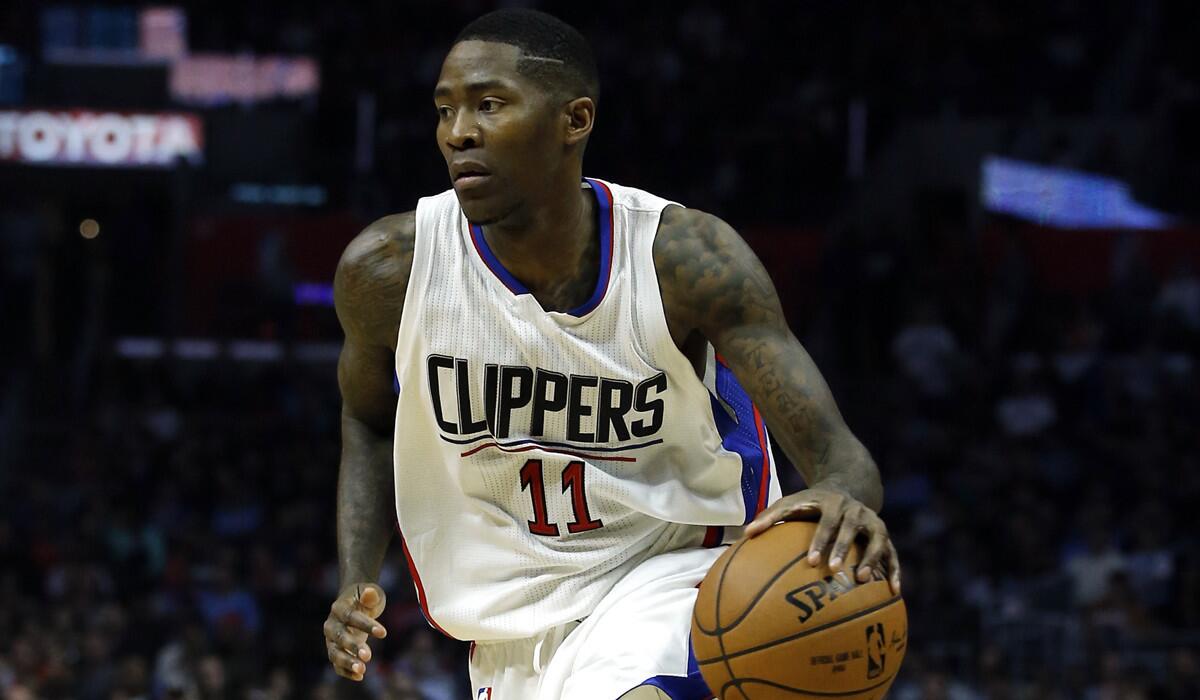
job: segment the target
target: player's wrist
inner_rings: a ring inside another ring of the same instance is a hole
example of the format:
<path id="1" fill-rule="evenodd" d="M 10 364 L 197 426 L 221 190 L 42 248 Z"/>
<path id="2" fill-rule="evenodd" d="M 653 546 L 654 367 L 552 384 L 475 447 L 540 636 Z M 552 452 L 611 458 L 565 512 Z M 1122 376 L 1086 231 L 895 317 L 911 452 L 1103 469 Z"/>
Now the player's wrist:
<path id="1" fill-rule="evenodd" d="M 847 486 L 836 476 L 830 476 L 817 481 L 810 485 L 809 490 L 828 491 L 838 493 L 850 498 L 856 498 L 853 490 Z"/>

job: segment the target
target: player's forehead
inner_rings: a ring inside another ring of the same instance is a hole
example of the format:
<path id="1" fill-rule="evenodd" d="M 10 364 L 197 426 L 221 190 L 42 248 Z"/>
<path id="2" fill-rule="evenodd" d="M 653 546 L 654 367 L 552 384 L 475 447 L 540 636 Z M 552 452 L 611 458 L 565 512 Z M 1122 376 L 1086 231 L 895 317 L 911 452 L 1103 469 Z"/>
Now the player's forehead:
<path id="1" fill-rule="evenodd" d="M 467 40 L 454 45 L 445 58 L 434 92 L 435 97 L 444 94 L 496 85 L 507 86 L 515 89 L 523 87 L 524 80 L 518 71 L 518 62 L 522 54 L 521 49 L 514 45 L 491 41 Z"/>

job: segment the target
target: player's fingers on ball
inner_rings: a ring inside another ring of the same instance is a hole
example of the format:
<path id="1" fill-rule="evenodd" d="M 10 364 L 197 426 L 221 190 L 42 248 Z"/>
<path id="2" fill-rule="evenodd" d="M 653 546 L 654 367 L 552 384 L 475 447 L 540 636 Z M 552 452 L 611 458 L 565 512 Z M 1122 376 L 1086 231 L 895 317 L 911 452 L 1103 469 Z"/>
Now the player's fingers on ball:
<path id="1" fill-rule="evenodd" d="M 842 519 L 830 553 L 829 567 L 834 571 L 840 571 L 844 562 L 850 546 L 864 527 L 860 511 L 861 507 L 857 506 L 847 510 Z"/>
<path id="2" fill-rule="evenodd" d="M 861 559 L 857 566 L 856 577 L 858 581 L 865 582 L 869 580 L 873 570 L 882 569 L 882 558 L 887 554 L 889 542 L 887 535 L 876 531 L 871 531 L 870 539 Z"/>
<path id="3" fill-rule="evenodd" d="M 756 517 L 746 528 L 745 533 L 747 537 L 754 537 L 769 529 L 769 527 L 781 519 L 778 502 L 768 507 L 760 513 Z"/>
<path id="4" fill-rule="evenodd" d="M 836 532 L 836 528 L 841 524 L 843 514 L 841 508 L 824 508 L 811 542 L 808 558 L 809 564 L 814 566 L 819 565 L 822 556 Z"/>

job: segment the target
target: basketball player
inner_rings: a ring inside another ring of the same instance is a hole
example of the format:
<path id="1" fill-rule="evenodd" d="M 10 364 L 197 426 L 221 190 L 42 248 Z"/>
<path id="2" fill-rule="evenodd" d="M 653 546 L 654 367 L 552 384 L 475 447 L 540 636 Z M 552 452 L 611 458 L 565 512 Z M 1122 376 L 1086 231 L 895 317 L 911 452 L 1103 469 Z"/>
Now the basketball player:
<path id="1" fill-rule="evenodd" d="M 837 570 L 855 538 L 867 542 L 859 579 L 884 570 L 898 592 L 899 562 L 877 511 L 883 499 L 879 473 L 865 447 L 849 432 L 817 368 L 788 328 L 771 282 L 757 258 L 729 225 L 713 216 L 629 187 L 582 176 L 582 154 L 597 117 L 598 70 L 581 34 L 548 14 L 502 9 L 467 25 L 448 52 L 434 92 L 438 140 L 454 189 L 419 200 L 416 210 L 375 221 L 349 244 L 336 270 L 336 309 L 346 336 L 338 371 L 343 403 L 337 525 L 341 591 L 324 626 L 328 656 L 339 675 L 361 681 L 371 657 L 368 637 L 383 637 L 384 594 L 377 581 L 396 517 L 421 606 L 430 624 L 449 636 L 473 642 L 468 666 L 476 698 L 492 700 L 695 699 L 711 697 L 690 656 L 689 628 L 696 587 L 727 541 L 757 534 L 783 519 L 820 518 L 809 560 Z M 810 486 L 781 499 L 763 418 Z"/>

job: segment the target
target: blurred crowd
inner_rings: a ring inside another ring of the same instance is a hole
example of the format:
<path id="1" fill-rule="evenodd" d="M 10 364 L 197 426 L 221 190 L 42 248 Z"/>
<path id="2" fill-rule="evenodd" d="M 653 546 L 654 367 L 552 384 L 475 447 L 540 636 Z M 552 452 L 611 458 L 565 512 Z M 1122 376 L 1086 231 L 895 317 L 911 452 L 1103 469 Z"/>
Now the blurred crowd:
<path id="1" fill-rule="evenodd" d="M 0 523 L 0 666 L 0 698 L 135 699 L 139 698 L 328 698 L 334 690 L 320 631 L 337 586 L 333 521 L 340 405 L 330 366 L 283 366 L 267 368 L 237 364 L 172 364 L 114 359 L 104 369 L 87 411 L 69 420 L 35 423 L 18 467 L 6 480 L 5 517 Z M 372 698 L 464 698 L 461 649 L 425 626 L 406 576 L 401 577 L 392 558 L 381 580 L 391 597 L 383 620 L 392 633 L 372 667 Z M 48 417 L 62 396 L 35 399 Z"/>
<path id="2" fill-rule="evenodd" d="M 958 191 L 909 220 L 866 220 L 847 214 L 847 106 L 859 98 L 871 106 L 867 159 L 905 119 L 949 112 L 1019 121 L 1032 109 L 1060 114 L 1143 113 L 1197 89 L 1194 3 L 698 3 L 676 14 L 673 5 L 619 1 L 604 7 L 547 5 L 594 41 L 605 81 L 587 171 L 716 212 L 738 226 L 807 224 L 823 243 L 807 298 L 784 298 L 794 328 L 828 379 L 850 425 L 872 451 L 885 477 L 885 520 L 901 553 L 912 640 L 892 696 L 900 700 L 1180 700 L 1200 697 L 1200 545 L 1188 514 L 1200 497 L 1200 274 L 1185 259 L 1164 273 L 1147 262 L 1143 232 L 1122 237 L 1101 290 L 1068 294 L 1041 283 L 1020 222 L 972 214 L 971 193 Z M 128 190 L 107 259 L 73 235 L 73 213 L 0 195 L 0 301 L 9 337 L 0 352 L 0 700 L 270 699 L 351 697 L 434 700 L 469 697 L 465 646 L 431 631 L 422 618 L 402 556 L 394 550 L 384 566 L 389 638 L 379 643 L 365 685 L 336 680 L 325 659 L 321 627 L 335 592 L 334 490 L 339 449 L 339 400 L 332 364 L 292 356 L 255 361 L 130 358 L 112 352 L 115 334 L 170 332 L 170 241 L 157 228 L 171 219 L 170 200 Z M 311 53 L 321 61 L 324 88 L 314 117 L 320 138 L 305 145 L 304 168 L 353 183 L 358 215 L 411 208 L 415 198 L 445 187 L 444 166 L 433 149 L 430 89 L 453 31 L 493 5 L 472 0 L 417 4 L 379 1 L 357 4 L 249 2 L 214 13 L 189 13 L 193 48 Z M 371 166 L 355 170 L 353 105 L 364 92 L 376 96 L 378 121 Z M 20 45 L 8 27 L 36 25 L 35 2 L 0 6 L 1 39 Z M 786 259 L 767 260 L 780 288 L 798 289 Z M 287 313 L 249 297 L 226 313 Z M 1099 158 L 1095 168 L 1123 176 L 1126 165 Z M 781 462 L 786 488 L 803 488 L 798 476 Z"/>
<path id="3" fill-rule="evenodd" d="M 1195 697 L 1200 690 L 1200 542 L 1187 514 L 1200 497 L 1200 380 L 1200 276 L 1185 262 L 1160 283 L 1151 275 L 1138 234 L 1130 234 L 1112 259 L 1109 286 L 1090 295 L 1056 293 L 1039 285 L 1015 222 L 988 221 L 983 226 L 1007 245 L 1005 254 L 985 264 L 971 244 L 982 232 L 956 229 L 953 209 L 933 217 L 928 230 L 895 239 L 848 234 L 826 258 L 830 273 L 821 295 L 830 333 L 815 327 L 806 340 L 819 348 L 854 427 L 863 435 L 885 474 L 885 517 L 902 556 L 912 642 L 896 698 L 1142 700 Z"/>

